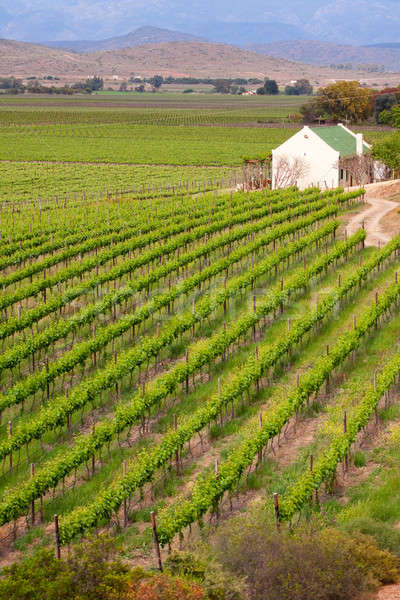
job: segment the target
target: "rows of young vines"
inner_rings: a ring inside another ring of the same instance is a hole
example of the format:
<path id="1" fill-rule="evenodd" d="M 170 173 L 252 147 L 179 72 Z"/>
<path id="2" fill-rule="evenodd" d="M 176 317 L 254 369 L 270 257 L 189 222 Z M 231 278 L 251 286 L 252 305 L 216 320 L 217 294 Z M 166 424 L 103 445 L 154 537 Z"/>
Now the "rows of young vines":
<path id="1" fill-rule="evenodd" d="M 58 542 L 63 545 L 102 526 L 130 526 L 138 507 L 157 511 L 158 540 L 164 546 L 185 535 L 188 527 L 224 510 L 224 501 L 239 492 L 244 475 L 261 464 L 267 452 L 325 386 L 335 407 L 335 375 L 354 366 L 351 357 L 363 351 L 367 340 L 379 335 L 398 309 L 400 290 L 396 267 L 400 250 L 400 236 L 378 249 L 365 248 L 366 232 L 362 229 L 347 237 L 341 215 L 360 207 L 365 190 L 299 191 L 294 188 L 281 191 L 206 193 L 144 198 L 124 195 L 49 199 L 38 207 L 21 200 L 2 206 L 0 249 L 0 460 L 0 528 L 13 523 L 15 535 L 22 535 L 34 524 L 48 532 L 55 511 L 59 518 Z M 296 474 L 283 493 L 276 514 L 278 521 L 289 521 L 311 503 L 322 484 L 330 481 L 351 450 L 400 371 L 399 356 L 393 353 L 349 413 L 346 429 L 322 446 L 312 468 Z M 220 455 L 213 470 L 201 467 L 208 452 Z M 171 499 L 163 490 L 170 476 L 178 490 Z M 227 436 L 231 430 L 230 452 L 221 452 L 220 440 Z M 189 487 L 185 483 L 185 465 L 195 473 Z M 299 373 L 293 380 L 293 365 L 299 363 Z M 280 398 L 275 390 L 286 389 Z M 25 216 L 35 214 L 30 223 Z"/>

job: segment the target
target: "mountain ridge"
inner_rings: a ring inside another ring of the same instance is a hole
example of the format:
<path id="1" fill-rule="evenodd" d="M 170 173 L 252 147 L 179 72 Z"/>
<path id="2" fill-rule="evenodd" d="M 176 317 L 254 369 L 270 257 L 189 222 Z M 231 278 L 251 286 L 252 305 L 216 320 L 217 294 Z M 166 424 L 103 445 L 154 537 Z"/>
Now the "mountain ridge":
<path id="1" fill-rule="evenodd" d="M 339 44 L 318 40 L 298 40 L 294 41 L 283 41 L 264 44 L 250 44 L 245 47 L 251 51 L 278 58 L 283 58 L 317 66 L 325 66 L 352 63 L 358 63 L 368 65 L 376 64 L 378 66 L 384 66 L 386 70 L 394 71 L 400 71 L 400 45 L 383 46 L 379 45 L 360 46 L 345 44 Z"/>
<path id="2" fill-rule="evenodd" d="M 50 47 L 60 48 L 79 53 L 90 53 L 105 50 L 114 50 L 143 45 L 157 43 L 176 42 L 205 41 L 207 39 L 187 33 L 169 29 L 150 26 L 143 26 L 122 35 L 99 40 L 51 41 L 41 42 L 41 44 Z"/>
<path id="3" fill-rule="evenodd" d="M 72 83 L 96 75 L 103 77 L 105 81 L 114 82 L 120 80 L 127 80 L 133 76 L 148 77 L 156 74 L 179 77 L 191 76 L 202 78 L 225 78 L 229 77 L 260 78 L 269 77 L 277 80 L 280 85 L 284 85 L 294 79 L 307 78 L 316 86 L 323 85 L 339 78 L 336 71 L 325 67 L 317 67 L 263 55 L 233 46 L 206 42 L 173 42 L 147 45 L 115 50 L 105 50 L 94 53 L 80 54 L 61 49 L 9 40 L 0 40 L 0 77 L 13 75 L 19 78 L 57 76 L 61 83 Z M 350 78 L 356 78 L 367 85 L 375 85 L 383 86 L 389 83 L 397 85 L 400 75 L 390 76 L 386 73 L 352 72 Z"/>

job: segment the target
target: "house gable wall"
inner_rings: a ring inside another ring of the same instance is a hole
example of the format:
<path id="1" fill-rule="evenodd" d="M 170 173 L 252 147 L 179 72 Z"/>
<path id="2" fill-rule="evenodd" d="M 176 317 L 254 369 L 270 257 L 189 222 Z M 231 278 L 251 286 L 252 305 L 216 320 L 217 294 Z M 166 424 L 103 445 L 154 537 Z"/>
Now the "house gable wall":
<path id="1" fill-rule="evenodd" d="M 305 172 L 297 182 L 299 188 L 304 189 L 313 185 L 323 188 L 334 188 L 339 186 L 339 153 L 333 149 L 308 127 L 305 127 L 289 139 L 276 149 L 272 151 L 272 155 L 273 189 L 277 185 L 276 178 L 279 161 L 280 157 L 286 157 L 292 161 L 297 158 L 303 161 L 305 166 Z"/>

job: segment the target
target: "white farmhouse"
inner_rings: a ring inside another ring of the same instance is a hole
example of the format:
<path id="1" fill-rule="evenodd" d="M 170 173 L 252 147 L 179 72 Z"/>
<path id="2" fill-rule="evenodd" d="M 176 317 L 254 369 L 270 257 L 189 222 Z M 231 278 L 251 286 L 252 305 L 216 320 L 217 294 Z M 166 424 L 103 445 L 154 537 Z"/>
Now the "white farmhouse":
<path id="1" fill-rule="evenodd" d="M 344 165 L 354 157 L 361 156 L 368 154 L 371 146 L 364 141 L 363 135 L 354 133 L 342 124 L 335 126 L 305 127 L 290 138 L 279 147 L 272 151 L 272 185 L 273 189 L 296 184 L 301 190 L 314 185 L 321 188 L 335 188 L 341 185 L 353 185 L 353 175 Z"/>

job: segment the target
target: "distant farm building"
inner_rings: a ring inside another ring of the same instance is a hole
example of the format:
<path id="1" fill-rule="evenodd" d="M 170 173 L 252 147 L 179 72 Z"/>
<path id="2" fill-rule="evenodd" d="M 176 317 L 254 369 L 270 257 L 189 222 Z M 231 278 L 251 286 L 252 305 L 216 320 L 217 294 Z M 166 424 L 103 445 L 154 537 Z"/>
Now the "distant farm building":
<path id="1" fill-rule="evenodd" d="M 385 178 L 383 166 L 376 163 L 371 156 L 371 146 L 364 141 L 363 134 L 353 132 L 342 124 L 336 126 L 312 127 L 306 126 L 276 149 L 272 151 L 272 185 L 273 189 L 288 187 L 296 185 L 301 189 L 312 186 L 317 186 L 322 189 L 363 184 Z"/>

